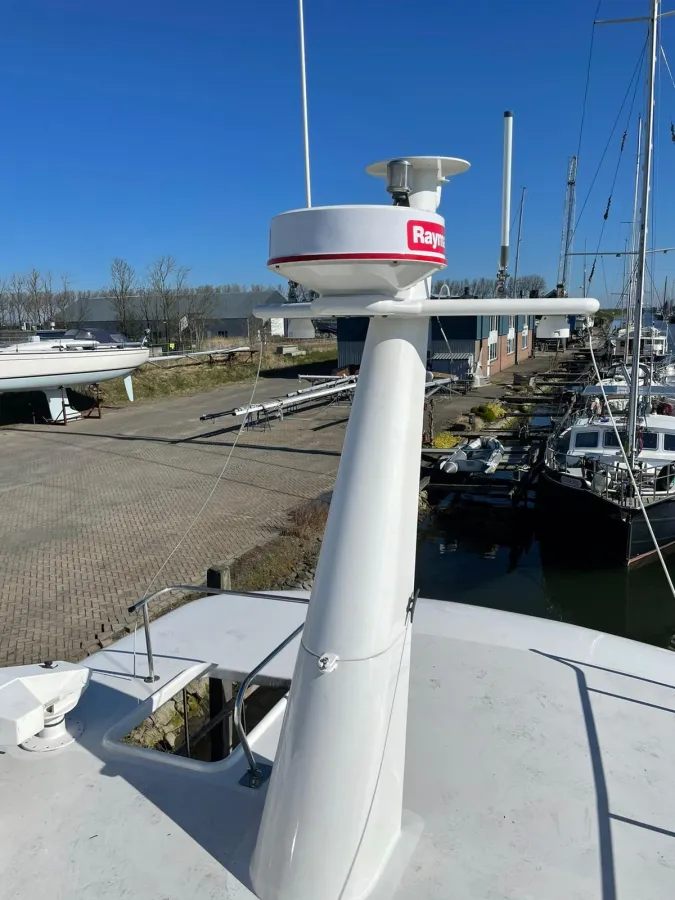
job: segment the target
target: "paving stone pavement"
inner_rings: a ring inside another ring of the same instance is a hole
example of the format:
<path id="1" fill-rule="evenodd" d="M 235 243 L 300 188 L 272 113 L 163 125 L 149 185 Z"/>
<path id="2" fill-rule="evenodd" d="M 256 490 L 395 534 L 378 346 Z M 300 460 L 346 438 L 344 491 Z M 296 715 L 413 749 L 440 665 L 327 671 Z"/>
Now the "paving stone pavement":
<path id="1" fill-rule="evenodd" d="M 349 407 L 335 404 L 295 414 L 265 430 L 243 431 L 222 480 L 217 481 L 241 420 L 229 418 L 200 423 L 198 415 L 247 403 L 252 385 L 236 385 L 187 398 L 176 398 L 104 412 L 102 420 L 85 420 L 64 426 L 22 426 L 0 428 L 0 666 L 57 658 L 76 659 L 118 625 L 135 621 L 126 611 L 130 603 L 142 596 L 156 575 L 153 589 L 172 583 L 202 583 L 209 565 L 238 555 L 268 540 L 283 524 L 290 509 L 331 489 L 336 475 Z M 294 389 L 298 384 L 283 378 L 263 378 L 259 383 L 255 398 L 269 399 Z M 187 529 L 213 490 L 213 494 L 193 528 Z"/>
<path id="2" fill-rule="evenodd" d="M 243 383 L 192 396 L 105 411 L 102 420 L 84 420 L 62 427 L 45 425 L 4 427 L 0 436 L 0 665 L 21 664 L 54 658 L 77 659 L 121 625 L 137 621 L 127 613 L 128 606 L 148 590 L 174 583 L 202 583 L 208 566 L 243 553 L 267 541 L 282 526 L 290 509 L 333 488 L 349 410 L 348 405 L 330 405 L 299 413 L 273 423 L 270 430 L 243 431 L 222 480 L 218 479 L 241 421 L 229 417 L 201 423 L 198 415 L 248 403 L 253 386 Z M 446 421 L 476 404 L 500 395 L 515 371 L 524 374 L 547 369 L 551 359 L 539 357 L 498 375 L 490 386 L 444 403 Z M 255 399 L 278 397 L 297 387 L 297 381 L 277 377 L 260 379 Z M 213 490 L 213 494 L 192 529 L 190 525 Z"/>

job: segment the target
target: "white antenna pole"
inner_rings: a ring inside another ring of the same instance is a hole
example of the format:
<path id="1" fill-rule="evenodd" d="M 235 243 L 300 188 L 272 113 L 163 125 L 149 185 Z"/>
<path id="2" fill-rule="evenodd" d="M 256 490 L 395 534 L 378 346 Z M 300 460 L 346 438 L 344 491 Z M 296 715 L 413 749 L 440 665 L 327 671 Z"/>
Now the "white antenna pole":
<path id="1" fill-rule="evenodd" d="M 310 167 L 308 122 L 308 114 L 305 53 L 304 21 L 303 0 L 298 0 L 300 45 L 301 76 L 302 92 L 303 132 L 306 199 L 306 207 L 312 207 L 311 190 Z"/>
<path id="2" fill-rule="evenodd" d="M 507 110 L 504 114 L 504 142 L 503 165 L 502 206 L 501 249 L 497 280 L 497 296 L 505 296 L 505 289 L 509 256 L 510 209 L 511 201 L 512 142 L 513 136 L 513 113 Z"/>

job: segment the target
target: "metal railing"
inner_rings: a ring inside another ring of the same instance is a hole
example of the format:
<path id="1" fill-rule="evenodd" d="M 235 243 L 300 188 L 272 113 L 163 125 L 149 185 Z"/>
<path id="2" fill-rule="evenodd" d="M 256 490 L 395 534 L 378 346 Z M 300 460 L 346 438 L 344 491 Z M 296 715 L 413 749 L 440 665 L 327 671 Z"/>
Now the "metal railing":
<path id="1" fill-rule="evenodd" d="M 252 670 L 241 683 L 237 695 L 233 712 L 233 719 L 238 736 L 248 763 L 248 786 L 252 788 L 259 788 L 263 781 L 263 774 L 260 769 L 251 750 L 246 733 L 243 727 L 241 714 L 246 693 L 253 679 L 287 646 L 300 634 L 304 627 L 304 621 Z"/>
<path id="2" fill-rule="evenodd" d="M 605 461 L 588 457 L 578 457 L 579 466 L 582 470 L 585 480 L 591 481 L 589 490 L 601 497 L 629 508 L 640 506 L 629 473 L 622 460 Z M 642 464 L 634 469 L 632 474 L 643 502 L 653 502 L 675 494 L 675 464 L 665 461 L 660 466 L 649 466 Z M 567 456 L 564 451 L 556 452 L 555 446 L 548 443 L 545 454 L 546 465 L 551 469 L 565 474 L 568 470 L 566 460 L 560 459 Z M 601 474 L 606 475 L 602 479 L 595 477 Z"/>
<path id="3" fill-rule="evenodd" d="M 159 675 L 155 674 L 154 661 L 150 632 L 150 621 L 148 611 L 148 604 L 162 595 L 172 592 L 190 592 L 214 595 L 241 596 L 287 602 L 307 604 L 309 599 L 262 592 L 239 591 L 230 589 L 212 588 L 201 585 L 173 585 L 159 589 L 128 607 L 128 612 L 132 613 L 142 609 L 148 667 L 148 673 L 143 680 L 148 683 L 153 683 L 159 679 Z M 265 664 L 270 660 L 265 660 Z"/>

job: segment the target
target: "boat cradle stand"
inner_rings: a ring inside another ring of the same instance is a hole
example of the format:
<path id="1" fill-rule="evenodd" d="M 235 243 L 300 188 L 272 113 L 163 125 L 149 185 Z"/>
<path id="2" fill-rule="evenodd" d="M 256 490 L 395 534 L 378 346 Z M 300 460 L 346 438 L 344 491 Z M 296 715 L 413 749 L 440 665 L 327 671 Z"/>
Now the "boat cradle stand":
<path id="1" fill-rule="evenodd" d="M 49 407 L 49 423 L 64 426 L 70 421 L 75 421 L 82 418 L 102 418 L 100 387 L 97 383 L 91 385 L 94 403 L 88 410 L 79 411 L 71 407 L 66 387 L 43 391 Z"/>

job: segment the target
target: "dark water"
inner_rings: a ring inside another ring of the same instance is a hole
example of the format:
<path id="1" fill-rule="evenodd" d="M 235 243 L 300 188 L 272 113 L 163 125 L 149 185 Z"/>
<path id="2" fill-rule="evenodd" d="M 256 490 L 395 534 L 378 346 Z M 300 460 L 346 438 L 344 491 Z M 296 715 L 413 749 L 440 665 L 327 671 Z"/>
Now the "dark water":
<path id="1" fill-rule="evenodd" d="M 424 526 L 418 550 L 417 581 L 421 596 L 466 603 L 568 622 L 665 647 L 675 633 L 675 604 L 658 560 L 630 570 L 623 568 L 598 568 L 593 561 L 593 548 L 582 546 L 561 558 L 557 548 L 541 544 L 536 536 L 536 517 L 532 510 L 521 510 L 515 515 L 509 510 L 438 513 Z M 667 559 L 671 577 L 675 575 L 675 555 Z"/>
<path id="2" fill-rule="evenodd" d="M 564 621 L 665 647 L 675 633 L 675 604 L 658 559 L 632 569 L 599 567 L 594 559 L 593 548 L 581 544 L 573 551 L 566 550 L 564 556 L 556 546 L 540 542 L 537 537 L 536 511 L 469 507 L 444 511 L 441 504 L 422 531 L 417 560 L 417 585 L 422 596 L 471 604 Z M 668 328 L 670 349 L 675 352 L 675 325 L 653 321 L 660 329 Z M 671 576 L 675 582 L 675 553 L 665 557 Z M 544 419 L 536 418 L 531 424 L 545 424 Z M 645 316 L 645 324 L 652 324 L 651 316 Z"/>

